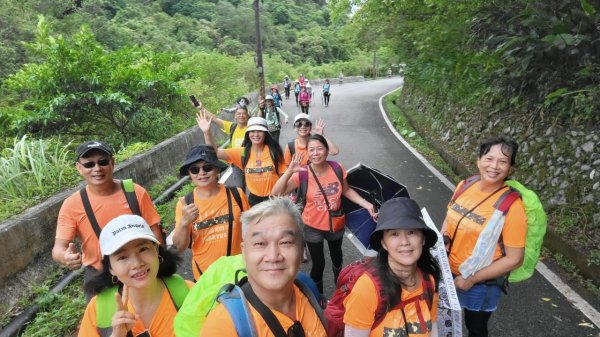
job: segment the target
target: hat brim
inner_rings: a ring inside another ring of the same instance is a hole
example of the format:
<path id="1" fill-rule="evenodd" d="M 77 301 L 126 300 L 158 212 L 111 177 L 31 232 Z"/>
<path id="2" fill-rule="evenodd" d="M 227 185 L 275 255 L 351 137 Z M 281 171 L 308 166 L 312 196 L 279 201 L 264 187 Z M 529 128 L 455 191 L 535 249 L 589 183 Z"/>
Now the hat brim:
<path id="1" fill-rule="evenodd" d="M 262 125 L 252 125 L 247 127 L 245 132 L 256 131 L 261 131 L 268 132 L 268 128 Z"/>
<path id="2" fill-rule="evenodd" d="M 81 158 L 87 156 L 85 155 L 91 152 L 94 151 L 102 152 L 112 157 L 113 156 L 113 152 L 106 149 L 102 147 L 93 147 L 95 148 L 90 148 L 85 150 L 80 154 L 77 156 L 77 160 L 79 160 Z"/>
<path id="3" fill-rule="evenodd" d="M 154 235 L 151 235 L 142 233 L 138 233 L 127 237 L 120 240 L 114 240 L 110 242 L 102 252 L 103 256 L 111 255 L 114 253 L 126 244 L 132 241 L 139 239 L 146 239 L 151 241 L 157 244 L 161 244 L 158 240 Z"/>
<path id="4" fill-rule="evenodd" d="M 184 163 L 180 168 L 179 172 L 181 177 L 187 176 L 188 174 L 189 167 L 193 164 L 200 161 L 204 161 L 207 164 L 213 165 L 218 168 L 219 168 L 221 172 L 229 166 L 223 162 L 219 160 L 218 160 L 211 162 L 205 160 L 205 158 L 202 158 L 198 156 L 199 157 L 194 157 L 187 160 Z"/>
<path id="5" fill-rule="evenodd" d="M 433 247 L 436 243 L 438 239 L 436 232 L 420 221 L 416 219 L 408 217 L 404 217 L 399 221 L 402 221 L 402 225 L 398 226 L 397 222 L 395 223 L 391 223 L 378 225 L 377 230 L 372 233 L 369 241 L 371 249 L 378 251 L 381 249 L 381 241 L 383 237 L 383 231 L 393 229 L 417 229 L 421 230 L 424 234 L 425 238 L 425 245 L 426 249 Z"/>

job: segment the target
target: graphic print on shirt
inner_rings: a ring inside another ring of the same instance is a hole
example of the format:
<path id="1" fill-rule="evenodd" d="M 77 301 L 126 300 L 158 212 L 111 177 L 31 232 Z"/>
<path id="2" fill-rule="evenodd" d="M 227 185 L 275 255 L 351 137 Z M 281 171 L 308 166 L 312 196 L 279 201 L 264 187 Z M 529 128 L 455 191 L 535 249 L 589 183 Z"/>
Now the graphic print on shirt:
<path id="1" fill-rule="evenodd" d="M 322 186 L 332 210 L 337 210 L 340 206 L 340 198 L 337 196 L 340 191 L 340 185 L 339 181 L 335 181 Z M 315 192 L 313 200 L 319 211 L 328 211 L 327 206 L 324 200 L 320 189 L 316 189 L 318 190 Z"/>

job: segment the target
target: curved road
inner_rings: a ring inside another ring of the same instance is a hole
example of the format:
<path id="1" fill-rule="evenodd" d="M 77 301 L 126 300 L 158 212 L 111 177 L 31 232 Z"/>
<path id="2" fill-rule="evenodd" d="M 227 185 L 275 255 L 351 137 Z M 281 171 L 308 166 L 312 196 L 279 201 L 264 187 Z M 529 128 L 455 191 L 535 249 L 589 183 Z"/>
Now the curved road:
<path id="1" fill-rule="evenodd" d="M 451 189 L 443 182 L 405 146 L 394 135 L 386 123 L 379 108 L 379 97 L 403 85 L 401 77 L 381 80 L 342 84 L 333 84 L 330 106 L 326 108 L 320 102 L 320 95 L 317 91 L 310 113 L 313 118 L 324 118 L 327 123 L 325 130 L 326 136 L 332 139 L 340 148 L 340 154 L 332 159 L 341 162 L 347 169 L 360 162 L 376 168 L 394 177 L 408 188 L 410 194 L 422 207 L 426 207 L 433 220 L 439 228 L 444 218 L 447 203 L 452 193 Z M 502 298 L 499 308 L 490 321 L 490 335 L 497 336 L 600 336 L 599 327 L 580 311 L 561 293 L 569 293 L 569 289 L 564 289 L 560 292 L 545 278 L 537 272 L 530 280 L 511 285 L 509 295 Z M 292 124 L 294 115 L 299 112 L 293 100 L 284 101 L 283 110 L 290 115 L 290 122 L 282 131 L 280 141 L 283 145 L 295 136 Z M 360 257 L 359 251 L 345 238 L 344 243 L 344 265 Z M 325 293 L 330 296 L 334 289 L 330 261 L 329 260 L 325 271 Z M 597 323 L 597 313 L 592 309 L 590 314 Z M 302 267 L 304 271 L 309 271 L 310 262 Z"/>

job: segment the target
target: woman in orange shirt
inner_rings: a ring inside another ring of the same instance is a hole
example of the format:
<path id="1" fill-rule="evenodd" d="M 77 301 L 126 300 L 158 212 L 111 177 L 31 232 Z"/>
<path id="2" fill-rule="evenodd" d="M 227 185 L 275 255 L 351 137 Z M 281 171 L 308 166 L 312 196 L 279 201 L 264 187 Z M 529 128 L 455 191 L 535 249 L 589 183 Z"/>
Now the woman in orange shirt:
<path id="1" fill-rule="evenodd" d="M 452 199 L 448 205 L 447 216 L 442 227 L 442 231 L 455 284 L 459 301 L 464 311 L 465 323 L 471 337 L 488 337 L 488 321 L 497 307 L 503 289 L 505 277 L 509 272 L 519 267 L 523 261 L 527 229 L 527 220 L 523 204 L 520 198 L 516 199 L 505 212 L 499 210 L 495 206 L 511 192 L 505 182 L 515 162 L 518 149 L 518 145 L 513 141 L 503 137 L 495 137 L 485 141 L 480 145 L 477 163 L 479 174 L 459 183 Z"/>
<path id="2" fill-rule="evenodd" d="M 371 276 L 366 273 L 359 277 L 350 293 L 344 300 L 344 309 L 345 336 L 360 337 L 388 336 L 437 337 L 437 306 L 439 299 L 437 287 L 441 272 L 429 249 L 434 246 L 438 235 L 423 222 L 419 206 L 412 199 L 400 197 L 385 201 L 380 209 L 376 230 L 371 234 L 370 244 L 373 249 L 378 251 L 378 256 L 372 261 L 375 271 Z M 384 300 L 386 312 L 380 317 L 375 317 Z M 383 290 L 385 298 L 377 296 L 376 280 Z"/>
<path id="3" fill-rule="evenodd" d="M 77 336 L 102 336 L 125 337 L 129 332 L 134 336 L 173 336 L 173 321 L 178 309 L 174 303 L 181 303 L 192 284 L 175 274 L 179 257 L 161 246 L 144 219 L 136 215 L 121 215 L 108 223 L 103 229 L 99 238 L 100 247 L 103 257 L 103 270 L 85 285 L 86 289 L 98 294 L 92 298 L 87 307 Z"/>
<path id="4" fill-rule="evenodd" d="M 305 224 L 304 231 L 304 237 L 312 259 L 311 277 L 317 285 L 321 294 L 323 291 L 322 277 L 325 265 L 324 252 L 324 240 L 327 240 L 331 258 L 335 283 L 343 262 L 342 245 L 345 223 L 341 202 L 343 196 L 368 210 L 372 216 L 377 217 L 372 204 L 364 199 L 355 191 L 349 187 L 346 178 L 346 173 L 341 164 L 334 162 L 328 162 L 329 146 L 327 140 L 321 135 L 316 134 L 309 137 L 307 148 L 308 158 L 311 164 L 300 166 L 304 155 L 302 152 L 295 153 L 288 168 L 275 185 L 272 192 L 273 195 L 286 195 L 300 186 L 300 171 L 307 171 L 307 187 L 305 196 L 298 196 L 299 199 L 305 197 L 305 206 L 303 210 L 302 218 Z M 338 167 L 342 174 L 341 182 L 333 167 Z"/>
<path id="5" fill-rule="evenodd" d="M 242 147 L 226 149 L 215 149 L 219 159 L 224 160 L 234 165 L 243 171 L 247 190 L 249 193 L 248 202 L 252 206 L 269 198 L 273 187 L 286 167 L 283 157 L 283 152 L 279 144 L 269 134 L 266 120 L 261 117 L 251 117 L 248 122 Z M 208 117 L 203 111 L 197 115 L 197 121 L 198 125 L 203 132 L 206 144 L 215 147 L 210 129 L 212 118 Z"/>

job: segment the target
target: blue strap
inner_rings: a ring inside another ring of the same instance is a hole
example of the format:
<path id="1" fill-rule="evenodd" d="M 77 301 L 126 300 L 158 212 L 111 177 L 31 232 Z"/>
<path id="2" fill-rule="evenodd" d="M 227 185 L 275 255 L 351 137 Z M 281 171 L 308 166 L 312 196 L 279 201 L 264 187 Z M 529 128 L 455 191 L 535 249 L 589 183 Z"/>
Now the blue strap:
<path id="1" fill-rule="evenodd" d="M 218 301 L 224 305 L 233 321 L 236 332 L 239 337 L 252 337 L 257 336 L 254 323 L 244 295 L 241 289 L 237 285 L 227 284 L 219 291 Z"/>

